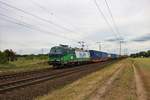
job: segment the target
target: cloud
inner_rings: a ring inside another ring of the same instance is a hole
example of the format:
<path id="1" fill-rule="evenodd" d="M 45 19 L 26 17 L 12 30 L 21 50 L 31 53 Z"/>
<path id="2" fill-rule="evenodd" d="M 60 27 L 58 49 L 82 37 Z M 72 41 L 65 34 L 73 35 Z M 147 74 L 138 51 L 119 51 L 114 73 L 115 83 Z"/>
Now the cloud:
<path id="1" fill-rule="evenodd" d="M 110 38 L 112 39 L 108 39 L 105 41 L 112 42 L 116 42 L 118 40 L 114 38 Z"/>
<path id="2" fill-rule="evenodd" d="M 105 41 L 110 42 L 118 42 L 119 40 L 123 42 L 125 40 L 121 37 L 119 38 L 110 38 L 105 40 Z"/>
<path id="3" fill-rule="evenodd" d="M 64 44 L 68 44 L 74 47 L 79 44 L 71 40 L 84 41 L 89 44 L 89 49 L 98 49 L 96 42 L 100 41 L 101 42 L 106 41 L 102 46 L 102 50 L 108 50 L 113 52 L 118 46 L 118 41 L 115 37 L 113 32 L 109 28 L 103 18 L 98 12 L 94 3 L 92 0 L 41 0 L 35 1 L 37 0 L 31 0 L 35 2 L 29 2 L 26 0 L 5 0 L 5 2 L 14 6 L 18 8 L 22 9 L 35 15 L 51 21 L 75 32 L 69 32 L 44 21 L 42 21 L 22 12 L 10 8 L 0 3 L 0 13 L 19 20 L 20 21 L 16 21 L 10 18 L 9 20 L 14 21 L 18 23 L 29 23 L 32 27 L 37 27 L 42 30 L 51 32 L 49 34 L 45 34 L 41 32 L 35 30 L 31 30 L 27 28 L 8 22 L 2 19 L 4 17 L 0 15 L 0 49 L 10 48 L 19 49 L 25 49 L 26 53 L 33 53 L 34 49 L 40 48 L 39 50 L 44 47 L 50 48 L 52 46 L 51 43 L 55 45 L 62 43 Z M 130 42 L 132 41 L 132 46 L 131 43 L 127 43 L 128 47 L 130 46 L 132 52 L 132 47 L 140 49 L 145 47 L 146 49 L 150 45 L 146 42 L 142 41 L 149 41 L 149 35 L 144 34 L 150 32 L 150 23 L 148 23 L 150 20 L 150 14 L 149 12 L 150 8 L 149 3 L 150 5 L 150 0 L 126 0 L 122 1 L 118 0 L 109 0 L 111 10 L 116 23 L 118 27 L 119 31 L 122 36 L 126 40 Z M 98 2 L 107 19 L 109 23 L 113 26 L 111 21 L 110 16 L 105 4 L 104 4 L 103 0 Z M 36 3 L 40 4 L 45 9 L 43 9 L 35 4 Z M 59 38 L 58 35 L 64 36 L 61 38 Z M 54 33 L 57 36 L 53 36 Z M 62 38 L 66 36 L 68 38 Z M 108 43 L 111 46 L 107 46 Z M 141 41 L 143 42 L 138 42 L 136 41 Z M 53 15 L 50 14 L 53 13 Z M 141 45 L 141 47 L 138 46 Z"/>
<path id="4" fill-rule="evenodd" d="M 145 35 L 134 39 L 131 41 L 138 42 L 145 42 L 150 41 L 150 33 L 149 33 Z"/>

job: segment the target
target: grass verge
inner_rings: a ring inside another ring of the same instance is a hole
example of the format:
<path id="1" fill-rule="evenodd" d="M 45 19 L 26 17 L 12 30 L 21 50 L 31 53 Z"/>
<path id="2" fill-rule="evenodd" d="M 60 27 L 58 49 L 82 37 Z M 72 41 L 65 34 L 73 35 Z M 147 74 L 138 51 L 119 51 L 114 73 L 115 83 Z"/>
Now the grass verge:
<path id="1" fill-rule="evenodd" d="M 150 58 L 135 58 L 137 59 L 133 59 L 135 63 L 135 65 L 137 68 L 139 72 L 144 83 L 144 86 L 146 90 L 147 94 L 148 100 L 150 99 Z"/>
<path id="2" fill-rule="evenodd" d="M 4 74 L 7 73 L 18 72 L 25 71 L 29 71 L 38 69 L 49 68 L 50 66 L 48 64 L 46 59 L 40 59 L 36 58 L 32 59 L 19 58 L 17 61 L 6 63 L 8 64 L 0 64 L 0 71 L 1 75 L 3 72 Z"/>

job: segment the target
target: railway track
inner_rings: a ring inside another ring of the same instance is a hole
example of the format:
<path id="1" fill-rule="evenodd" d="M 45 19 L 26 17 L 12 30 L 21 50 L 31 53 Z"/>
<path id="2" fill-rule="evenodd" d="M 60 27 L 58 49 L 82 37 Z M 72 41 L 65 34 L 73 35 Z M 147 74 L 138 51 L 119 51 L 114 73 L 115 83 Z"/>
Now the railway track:
<path id="1" fill-rule="evenodd" d="M 8 80 L 12 78 L 15 78 L 24 76 L 28 75 L 32 75 L 40 73 L 48 72 L 52 70 L 52 68 L 47 68 L 45 69 L 33 71 L 21 72 L 8 74 L 0 75 L 0 81 L 4 80 Z"/>
<path id="2" fill-rule="evenodd" d="M 49 73 L 53 73 L 60 72 L 65 70 L 69 70 L 73 68 L 72 66 L 71 68 L 65 69 L 61 69 L 53 70 L 52 68 L 48 68 L 40 70 L 33 71 L 23 72 L 16 73 L 6 74 L 7 75 L 3 74 L 5 75 L 0 75 L 0 83 L 7 81 L 9 81 L 16 80 L 20 78 L 24 78 L 32 76 L 36 76 L 42 74 Z"/>
<path id="3" fill-rule="evenodd" d="M 7 81 L 16 80 L 19 78 L 30 77 L 30 76 L 42 74 L 47 73 L 51 73 L 60 72 L 66 70 L 72 69 L 73 68 L 77 68 L 75 67 L 70 67 L 72 68 L 65 69 L 61 69 L 53 70 L 52 68 L 48 68 L 39 70 L 31 71 L 23 72 L 15 73 L 0 75 L 0 83 Z"/>
<path id="4" fill-rule="evenodd" d="M 45 69 L 44 69 L 33 71 L 21 72 L 8 74 L 4 74 L 0 75 L 0 81 L 1 83 L 4 79 L 4 81 L 7 80 L 5 81 L 10 80 L 12 79 L 13 80 L 20 77 L 24 77 L 34 75 L 40 74 L 44 73 L 49 72 L 49 73 L 54 72 L 54 70 L 52 68 L 47 68 Z M 62 70 L 68 70 L 66 69 L 58 69 L 56 70 L 55 71 L 58 72 Z M 69 69 L 70 69 L 70 68 L 69 67 Z"/>
<path id="5" fill-rule="evenodd" d="M 68 75 L 69 75 L 83 71 L 85 71 L 89 69 L 89 66 L 87 65 L 85 65 L 83 66 L 70 68 L 61 70 L 62 69 L 58 70 L 51 71 L 51 73 L 47 72 L 44 73 L 44 72 L 38 75 L 36 75 L 36 74 L 32 76 L 31 74 L 30 77 L 18 79 L 16 80 L 7 81 L 3 83 L 0 83 L 0 93 L 4 93 L 8 91 L 12 91 L 11 90 L 23 87 L 30 85 L 31 85 L 45 81 L 54 79 L 67 76 Z M 6 77 L 8 78 L 12 77 L 10 76 L 11 77 Z M 107 62 L 103 63 L 104 64 Z"/>
<path id="6" fill-rule="evenodd" d="M 0 93 L 2 93 L 13 89 L 25 86 L 35 84 L 35 83 L 44 81 L 52 79 L 61 77 L 71 74 L 78 72 L 79 70 L 71 70 L 73 71 L 69 71 L 55 74 L 51 75 L 43 75 L 41 76 L 28 78 L 15 81 L 8 82 L 6 83 L 0 84 Z M 84 71 L 82 70 L 84 69 L 80 70 L 81 71 Z"/>

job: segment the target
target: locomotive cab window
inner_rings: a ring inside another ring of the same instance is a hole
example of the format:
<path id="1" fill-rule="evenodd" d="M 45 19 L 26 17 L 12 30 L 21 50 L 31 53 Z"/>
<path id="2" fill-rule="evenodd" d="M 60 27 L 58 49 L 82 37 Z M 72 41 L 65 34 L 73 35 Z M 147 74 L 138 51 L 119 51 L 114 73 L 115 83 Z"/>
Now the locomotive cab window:
<path id="1" fill-rule="evenodd" d="M 53 48 L 50 50 L 50 54 L 64 54 L 64 50 L 61 48 Z"/>

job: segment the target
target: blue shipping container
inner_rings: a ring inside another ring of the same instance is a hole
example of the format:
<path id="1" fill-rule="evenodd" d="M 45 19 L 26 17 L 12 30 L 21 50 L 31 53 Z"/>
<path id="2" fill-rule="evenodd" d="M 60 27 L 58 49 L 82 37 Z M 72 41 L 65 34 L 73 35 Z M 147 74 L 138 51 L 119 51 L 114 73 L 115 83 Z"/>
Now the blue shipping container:
<path id="1" fill-rule="evenodd" d="M 114 59 L 116 59 L 117 58 L 117 54 L 111 54 L 111 58 Z"/>
<path id="2" fill-rule="evenodd" d="M 94 60 L 99 60 L 97 59 L 102 60 L 108 58 L 108 53 L 94 50 L 89 50 L 90 54 L 90 57 Z"/>

